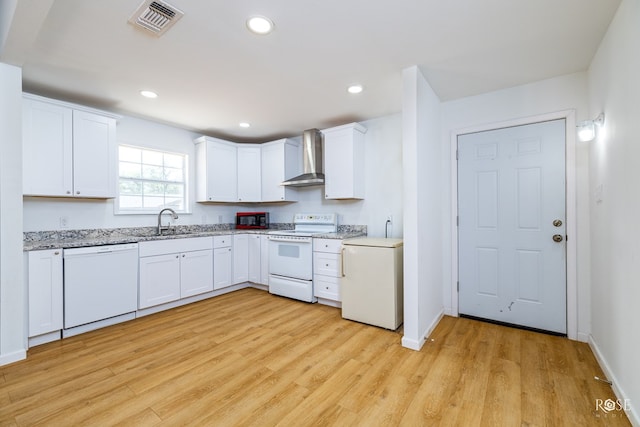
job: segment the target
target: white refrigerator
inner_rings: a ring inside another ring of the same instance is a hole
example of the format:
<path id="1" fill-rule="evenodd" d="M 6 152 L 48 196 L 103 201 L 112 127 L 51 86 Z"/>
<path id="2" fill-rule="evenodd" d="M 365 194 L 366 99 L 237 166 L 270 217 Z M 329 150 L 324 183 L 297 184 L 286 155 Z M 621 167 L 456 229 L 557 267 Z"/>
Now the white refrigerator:
<path id="1" fill-rule="evenodd" d="M 342 262 L 343 277 L 341 283 L 342 307 L 342 317 L 348 319 L 388 329 L 395 330 L 403 323 L 403 243 L 402 239 L 381 238 L 354 238 L 343 241 Z"/>

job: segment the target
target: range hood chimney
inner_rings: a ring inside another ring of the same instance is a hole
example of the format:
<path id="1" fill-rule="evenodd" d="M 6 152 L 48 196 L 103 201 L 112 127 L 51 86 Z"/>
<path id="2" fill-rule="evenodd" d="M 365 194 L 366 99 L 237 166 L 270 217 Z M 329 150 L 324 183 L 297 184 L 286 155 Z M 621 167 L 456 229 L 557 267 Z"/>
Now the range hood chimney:
<path id="1" fill-rule="evenodd" d="M 319 185 L 324 185 L 324 179 L 322 159 L 323 159 L 323 134 L 317 129 L 304 130 L 302 139 L 303 149 L 303 174 L 285 181 L 280 185 L 295 187 L 301 187 Z"/>

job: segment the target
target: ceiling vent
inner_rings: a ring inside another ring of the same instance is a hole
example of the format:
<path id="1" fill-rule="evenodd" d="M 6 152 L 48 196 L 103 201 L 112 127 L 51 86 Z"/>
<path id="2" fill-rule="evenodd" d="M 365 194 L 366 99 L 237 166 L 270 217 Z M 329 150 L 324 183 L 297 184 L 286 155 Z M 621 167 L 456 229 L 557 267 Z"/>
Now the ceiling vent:
<path id="1" fill-rule="evenodd" d="M 185 14 L 180 10 L 164 1 L 156 0 L 145 0 L 133 14 L 129 19 L 130 23 L 143 28 L 159 36 L 165 32 L 179 20 Z"/>

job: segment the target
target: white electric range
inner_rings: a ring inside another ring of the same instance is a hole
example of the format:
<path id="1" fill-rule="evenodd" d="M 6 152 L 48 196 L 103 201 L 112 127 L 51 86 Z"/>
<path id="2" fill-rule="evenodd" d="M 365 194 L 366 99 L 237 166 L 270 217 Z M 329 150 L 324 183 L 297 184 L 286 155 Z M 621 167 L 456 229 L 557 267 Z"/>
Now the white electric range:
<path id="1" fill-rule="evenodd" d="M 319 234 L 337 232 L 337 214 L 307 214 L 299 213 L 294 216 L 294 230 L 278 230 L 269 232 L 269 293 L 313 303 L 317 301 L 313 289 L 313 251 L 312 236 Z"/>

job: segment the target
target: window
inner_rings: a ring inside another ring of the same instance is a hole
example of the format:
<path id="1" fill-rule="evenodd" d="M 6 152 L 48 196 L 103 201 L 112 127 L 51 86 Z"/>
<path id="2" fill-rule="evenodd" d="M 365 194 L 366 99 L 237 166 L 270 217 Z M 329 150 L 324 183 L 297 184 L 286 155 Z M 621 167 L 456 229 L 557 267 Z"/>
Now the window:
<path id="1" fill-rule="evenodd" d="M 117 209 L 119 213 L 157 213 L 161 208 L 169 207 L 182 212 L 187 211 L 187 166 L 187 155 L 160 151 L 124 145 L 119 145 L 119 177 Z"/>

